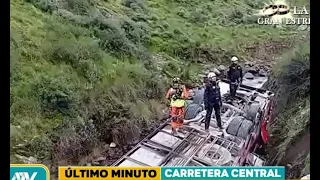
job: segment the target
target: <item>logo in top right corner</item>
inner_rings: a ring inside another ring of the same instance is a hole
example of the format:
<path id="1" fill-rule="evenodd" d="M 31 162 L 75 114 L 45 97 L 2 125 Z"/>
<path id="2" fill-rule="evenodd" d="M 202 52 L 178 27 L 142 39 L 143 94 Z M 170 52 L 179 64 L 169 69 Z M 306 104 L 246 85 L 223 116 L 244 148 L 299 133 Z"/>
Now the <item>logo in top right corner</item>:
<path id="1" fill-rule="evenodd" d="M 310 13 L 306 6 L 293 6 L 292 8 L 283 1 L 279 2 L 274 2 L 267 5 L 261 10 L 259 11 L 258 15 L 260 16 L 258 19 L 258 24 L 267 25 L 287 24 L 288 25 L 310 25 L 310 20 L 309 13 Z"/>

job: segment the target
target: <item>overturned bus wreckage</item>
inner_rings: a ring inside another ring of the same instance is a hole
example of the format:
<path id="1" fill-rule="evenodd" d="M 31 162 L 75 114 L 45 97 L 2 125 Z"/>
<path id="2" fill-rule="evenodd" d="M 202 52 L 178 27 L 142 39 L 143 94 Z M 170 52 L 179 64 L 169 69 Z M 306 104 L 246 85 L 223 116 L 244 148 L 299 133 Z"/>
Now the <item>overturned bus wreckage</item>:
<path id="1" fill-rule="evenodd" d="M 211 123 L 209 129 L 209 133 L 204 131 L 204 120 L 206 112 L 203 105 L 203 89 L 197 89 L 193 90 L 192 100 L 188 100 L 184 125 L 175 136 L 171 134 L 170 120 L 168 120 L 145 138 L 112 165 L 125 167 L 132 166 L 263 166 L 265 161 L 260 156 L 260 151 L 268 140 L 267 125 L 272 119 L 273 98 L 274 94 L 269 91 L 245 85 L 240 85 L 237 94 L 237 99 L 228 104 L 228 81 L 222 80 L 219 84 L 222 91 L 223 103 L 221 111 L 221 119 L 224 131 L 219 131 L 213 112 Z"/>

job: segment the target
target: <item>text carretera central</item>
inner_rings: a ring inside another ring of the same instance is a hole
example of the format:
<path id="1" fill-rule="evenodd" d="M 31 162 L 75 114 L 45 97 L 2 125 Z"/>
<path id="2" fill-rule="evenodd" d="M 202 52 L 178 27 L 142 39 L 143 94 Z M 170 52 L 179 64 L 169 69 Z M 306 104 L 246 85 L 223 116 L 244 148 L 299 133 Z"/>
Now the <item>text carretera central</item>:
<path id="1" fill-rule="evenodd" d="M 279 178 L 283 177 L 282 171 L 278 169 L 271 168 L 265 169 L 267 168 L 168 168 L 170 169 L 166 169 L 162 170 L 163 175 L 167 178 L 221 178 Z"/>
<path id="2" fill-rule="evenodd" d="M 138 168 L 130 167 L 74 167 L 59 167 L 59 180 L 71 180 L 75 179 L 80 180 L 93 180 L 111 178 L 115 180 L 119 179 L 134 180 L 142 179 L 147 180 L 159 180 L 194 179 L 205 179 L 209 178 L 222 179 L 270 179 L 285 180 L 285 172 L 284 167 L 199 167 L 201 168 L 195 167 L 140 167 Z"/>

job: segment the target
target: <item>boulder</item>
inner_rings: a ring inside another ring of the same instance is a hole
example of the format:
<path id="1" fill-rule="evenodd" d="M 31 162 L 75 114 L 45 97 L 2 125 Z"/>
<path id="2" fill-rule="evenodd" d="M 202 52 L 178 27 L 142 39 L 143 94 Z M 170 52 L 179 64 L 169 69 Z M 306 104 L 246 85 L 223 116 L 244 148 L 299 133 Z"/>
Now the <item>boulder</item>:
<path id="1" fill-rule="evenodd" d="M 255 65 L 251 62 L 249 61 L 247 61 L 243 64 L 245 64 L 245 66 L 251 67 Z"/>
<path id="2" fill-rule="evenodd" d="M 220 75 L 221 72 L 216 68 L 213 68 L 212 70 L 216 75 Z"/>
<path id="3" fill-rule="evenodd" d="M 246 79 L 254 79 L 254 75 L 252 73 L 248 72 L 249 73 L 245 73 L 243 77 Z"/>
<path id="4" fill-rule="evenodd" d="M 86 166 L 92 166 L 92 164 L 91 163 L 87 163 Z"/>
<path id="5" fill-rule="evenodd" d="M 202 79 L 203 78 L 207 76 L 204 74 L 200 74 L 199 73 L 198 78 Z"/>
<path id="6" fill-rule="evenodd" d="M 38 159 L 35 159 L 37 158 L 30 156 L 32 157 L 27 157 L 16 154 L 15 156 L 25 163 L 26 164 L 37 164 L 38 163 Z"/>
<path id="7" fill-rule="evenodd" d="M 223 65 L 219 65 L 217 69 L 220 71 L 225 71 L 227 68 Z"/>
<path id="8" fill-rule="evenodd" d="M 95 166 L 97 166 L 101 165 L 99 162 L 93 161 L 91 164 Z"/>
<path id="9" fill-rule="evenodd" d="M 104 161 L 107 159 L 105 157 L 100 157 L 94 160 L 95 161 L 97 162 Z"/>
<path id="10" fill-rule="evenodd" d="M 206 64 L 202 67 L 205 69 L 211 69 L 213 65 L 211 64 Z"/>
<path id="11" fill-rule="evenodd" d="M 257 74 L 259 71 L 259 67 L 257 66 L 253 66 L 249 68 L 248 67 L 247 72 L 254 74 Z"/>
<path id="12" fill-rule="evenodd" d="M 258 72 L 259 76 L 266 77 L 267 75 L 267 74 L 266 70 L 262 69 L 261 68 Z"/>

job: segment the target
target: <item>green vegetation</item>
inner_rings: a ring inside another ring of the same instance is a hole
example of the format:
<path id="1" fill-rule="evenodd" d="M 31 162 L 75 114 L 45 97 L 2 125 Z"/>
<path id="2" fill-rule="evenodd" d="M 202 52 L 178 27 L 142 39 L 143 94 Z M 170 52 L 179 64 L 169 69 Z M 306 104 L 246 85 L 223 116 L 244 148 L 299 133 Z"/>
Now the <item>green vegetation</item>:
<path id="1" fill-rule="evenodd" d="M 99 146 L 103 142 L 114 141 L 119 144 L 125 144 L 132 134 L 148 127 L 163 116 L 162 100 L 169 77 L 180 76 L 183 80 L 192 82 L 202 67 L 194 62 L 222 63 L 233 55 L 237 55 L 242 59 L 259 58 L 261 54 L 257 53 L 266 44 L 288 44 L 298 34 L 285 27 L 280 29 L 269 26 L 256 25 L 256 18 L 252 15 L 263 6 L 264 0 L 218 0 L 214 1 L 180 0 L 151 0 L 147 2 L 140 0 L 63 0 L 59 1 L 43 0 L 10 0 L 10 7 L 10 70 L 10 97 L 11 163 L 19 162 L 15 155 L 33 156 L 53 169 L 60 161 L 65 160 L 69 164 L 77 164 L 80 157 L 85 156 L 91 152 L 93 147 Z M 272 49 L 271 56 L 275 54 Z"/>
<path id="2" fill-rule="evenodd" d="M 290 161 L 293 167 L 299 171 L 291 172 L 288 178 L 299 178 L 300 174 L 299 174 L 305 167 L 305 172 L 309 172 L 309 148 L 307 148 L 308 144 L 303 145 L 301 139 L 305 135 L 310 132 L 309 127 L 310 129 L 310 41 L 308 40 L 303 44 L 299 45 L 294 49 L 283 55 L 277 66 L 275 68 L 273 78 L 265 85 L 276 93 L 276 117 L 270 129 L 273 136 L 271 140 L 269 155 L 270 155 L 269 160 L 272 164 L 279 164 Z M 287 155 L 288 155 L 290 151 L 296 154 L 295 159 L 288 159 Z M 305 146 L 303 149 L 307 152 L 303 152 L 298 150 L 295 152 L 294 148 L 298 146 Z"/>
<path id="3" fill-rule="evenodd" d="M 306 174 L 309 174 L 310 172 L 310 153 L 309 153 L 306 159 L 305 164 L 305 169 L 304 170 Z"/>

